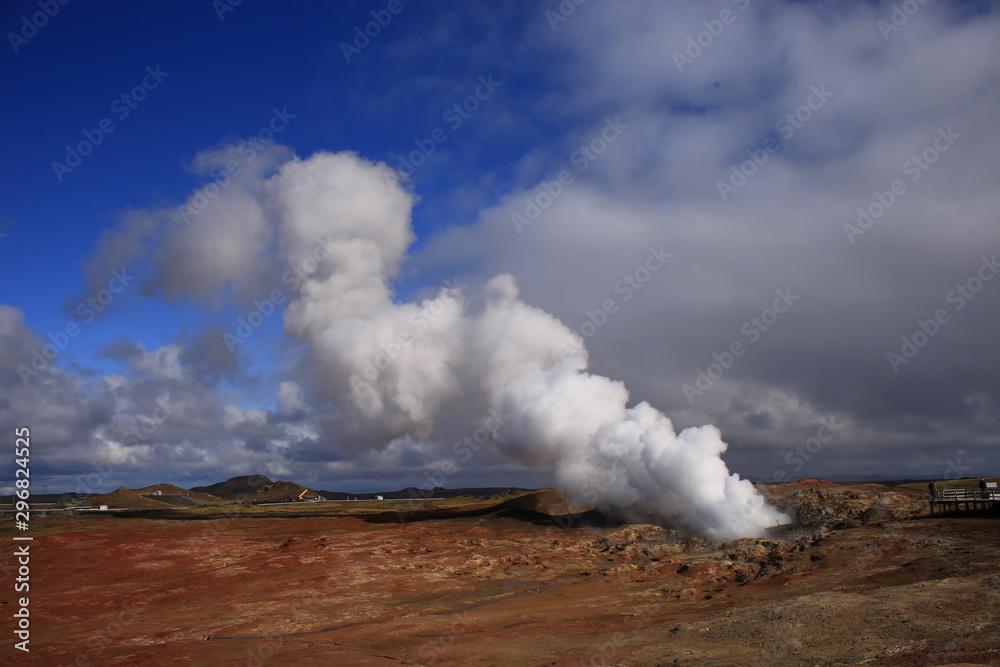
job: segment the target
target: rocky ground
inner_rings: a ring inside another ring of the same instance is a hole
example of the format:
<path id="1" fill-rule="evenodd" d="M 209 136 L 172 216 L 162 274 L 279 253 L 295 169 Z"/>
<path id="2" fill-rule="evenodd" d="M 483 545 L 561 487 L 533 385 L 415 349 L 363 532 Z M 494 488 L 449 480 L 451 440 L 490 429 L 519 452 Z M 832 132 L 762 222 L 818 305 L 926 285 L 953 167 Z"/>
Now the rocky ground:
<path id="1" fill-rule="evenodd" d="M 718 543 L 650 525 L 561 528 L 546 516 L 561 507 L 550 498 L 492 507 L 483 504 L 402 524 L 378 515 L 190 520 L 125 517 L 44 518 L 36 521 L 31 566 L 32 653 L 18 664 L 57 665 L 677 665 L 1000 665 L 1000 572 L 1000 522 L 993 518 L 928 518 L 922 495 L 875 485 L 840 486 L 817 482 L 767 488 L 768 497 L 793 511 L 801 524 L 769 537 Z M 15 606 L 11 571 L 4 568 L 0 601 L 7 610 Z M 4 540 L 3 566 L 13 563 Z M 0 655 L 14 654 L 8 639 Z"/>

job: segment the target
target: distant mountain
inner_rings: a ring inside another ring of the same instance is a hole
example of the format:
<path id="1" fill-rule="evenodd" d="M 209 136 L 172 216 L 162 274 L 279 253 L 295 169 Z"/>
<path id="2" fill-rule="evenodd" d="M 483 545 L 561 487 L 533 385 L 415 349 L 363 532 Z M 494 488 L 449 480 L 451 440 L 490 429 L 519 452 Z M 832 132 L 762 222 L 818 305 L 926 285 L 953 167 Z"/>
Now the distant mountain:
<path id="1" fill-rule="evenodd" d="M 499 495 L 509 491 L 527 492 L 534 490 L 517 487 L 467 487 L 451 489 L 436 487 L 430 490 L 416 487 L 408 487 L 397 491 L 381 492 L 377 494 L 349 494 L 353 497 L 361 499 L 372 498 L 379 494 L 386 499 L 416 499 L 433 497 L 438 498 L 450 498 L 458 496 L 486 497 Z M 326 494 L 331 492 L 322 492 L 325 497 L 332 498 Z"/>
<path id="2" fill-rule="evenodd" d="M 315 492 L 308 488 L 294 482 L 279 480 L 257 490 L 256 492 L 248 495 L 251 502 L 261 503 L 276 502 L 291 502 L 299 500 L 301 495 L 305 494 L 304 499 L 309 499 L 318 495 L 322 496 L 322 492 Z"/>
<path id="3" fill-rule="evenodd" d="M 833 481 L 840 483 L 862 483 L 866 482 L 877 483 L 903 483 L 912 482 L 927 481 L 931 478 L 913 478 L 906 475 L 880 474 L 871 474 L 869 475 L 834 475 L 827 478 Z"/>
<path id="4" fill-rule="evenodd" d="M 202 504 L 224 502 L 220 497 L 208 493 L 191 491 L 169 483 L 161 483 L 134 490 L 138 494 L 177 506 L 198 505 Z"/>
<path id="5" fill-rule="evenodd" d="M 192 487 L 191 491 L 210 494 L 226 500 L 234 500 L 243 495 L 249 498 L 254 496 L 260 490 L 275 483 L 266 476 L 257 474 L 235 477 L 225 481 L 202 487 Z"/>
<path id="6" fill-rule="evenodd" d="M 509 491 L 525 492 L 534 490 L 517 487 L 467 487 L 451 489 L 436 487 L 430 490 L 414 487 L 408 487 L 401 490 L 366 493 L 352 493 L 324 490 L 315 490 L 290 481 L 273 481 L 264 475 L 245 475 L 207 486 L 192 487 L 191 492 L 210 494 L 226 500 L 235 500 L 241 497 L 247 501 L 264 502 L 286 502 L 296 500 L 303 491 L 318 495 L 328 500 L 374 500 L 378 496 L 388 499 L 450 498 L 458 496 L 487 497 L 499 495 Z M 166 485 L 155 485 L 146 489 L 155 490 L 160 487 L 167 496 Z"/>
<path id="7" fill-rule="evenodd" d="M 306 500 L 314 498 L 318 495 L 325 497 L 322 492 L 313 490 L 297 483 L 283 480 L 273 481 L 264 475 L 250 475 L 236 477 L 226 481 L 202 487 L 194 487 L 192 496 L 198 498 L 197 493 L 210 494 L 226 500 L 240 500 L 257 503 L 284 502 L 298 501 L 301 497 Z"/>

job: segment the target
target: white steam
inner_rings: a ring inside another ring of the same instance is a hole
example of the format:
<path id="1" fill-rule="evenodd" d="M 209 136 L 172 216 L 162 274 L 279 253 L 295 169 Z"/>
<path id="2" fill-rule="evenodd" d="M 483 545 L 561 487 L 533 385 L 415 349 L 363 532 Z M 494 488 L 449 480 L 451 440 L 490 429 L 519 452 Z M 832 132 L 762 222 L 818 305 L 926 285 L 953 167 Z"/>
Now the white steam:
<path id="1" fill-rule="evenodd" d="M 224 187 L 208 184 L 177 210 L 163 209 L 126 218 L 119 229 L 105 235 L 85 269 L 96 286 L 111 269 L 151 262 L 142 291 L 162 293 L 166 299 L 232 300 L 245 305 L 281 290 L 286 333 L 307 346 L 319 399 L 336 407 L 339 448 L 404 450 L 416 440 L 430 444 L 423 451 L 444 447 L 451 464 L 468 464 L 480 448 L 493 447 L 512 460 L 553 470 L 558 487 L 580 505 L 598 505 L 635 519 L 673 522 L 701 534 L 722 538 L 760 535 L 765 528 L 788 519 L 765 503 L 750 483 L 729 472 L 720 456 L 727 448 L 715 426 L 692 428 L 676 434 L 669 419 L 645 402 L 628 408 L 629 394 L 622 383 L 587 373 L 588 355 L 580 337 L 553 316 L 521 301 L 513 276 L 497 275 L 474 294 L 447 283 L 427 299 L 404 302 L 393 293 L 392 283 L 414 238 L 410 217 L 414 201 L 391 168 L 345 153 L 318 153 L 303 161 L 274 144 Z M 306 412 L 308 398 L 300 383 L 282 383 L 278 393 L 279 412 L 288 417 Z M 196 170 L 204 173 L 237 158 L 232 149 L 222 148 L 198 156 Z"/>
<path id="2" fill-rule="evenodd" d="M 260 195 L 262 212 L 276 227 L 277 253 L 286 265 L 310 269 L 285 311 L 286 332 L 308 344 L 321 393 L 340 409 L 347 441 L 358 446 L 381 447 L 402 436 L 448 443 L 472 432 L 479 417 L 495 409 L 493 445 L 509 458 L 535 466 L 553 466 L 558 486 L 579 503 L 604 506 L 632 516 L 676 522 L 696 532 L 718 538 L 754 536 L 787 518 L 765 503 L 750 483 L 729 472 L 720 455 L 727 449 L 716 427 L 691 428 L 676 434 L 669 419 L 645 402 L 628 408 L 628 393 L 622 383 L 587 373 L 587 353 L 577 335 L 552 316 L 521 301 L 513 276 L 497 275 L 475 296 L 445 285 L 435 297 L 412 303 L 396 303 L 390 284 L 414 237 L 409 219 L 413 201 L 390 168 L 347 153 L 320 153 L 306 160 L 289 160 L 265 183 Z"/>

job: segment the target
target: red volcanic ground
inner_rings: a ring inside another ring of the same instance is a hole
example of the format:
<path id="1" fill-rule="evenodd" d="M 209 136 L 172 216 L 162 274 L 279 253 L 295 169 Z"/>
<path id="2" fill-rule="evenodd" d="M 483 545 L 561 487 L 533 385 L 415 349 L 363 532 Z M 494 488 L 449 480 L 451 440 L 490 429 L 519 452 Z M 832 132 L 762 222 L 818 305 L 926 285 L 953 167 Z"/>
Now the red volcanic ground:
<path id="1" fill-rule="evenodd" d="M 24 665 L 764 665 L 895 665 L 1000 664 L 1000 576 L 997 572 L 1000 522 L 985 518 L 925 518 L 921 496 L 876 486 L 799 488 L 774 493 L 803 516 L 830 514 L 823 524 L 781 536 L 716 543 L 648 525 L 561 528 L 538 509 L 559 507 L 549 501 L 444 508 L 435 513 L 405 515 L 415 522 L 400 524 L 392 513 L 345 516 L 308 515 L 332 511 L 332 505 L 292 506 L 292 516 L 244 516 L 261 508 L 217 520 L 191 509 L 158 514 L 35 519 L 31 561 L 31 654 L 14 651 L 9 631 L 0 655 Z M 12 573 L 6 568 L 0 601 L 8 611 L 16 607 Z M 4 565 L 12 564 L 10 539 L 2 540 Z"/>

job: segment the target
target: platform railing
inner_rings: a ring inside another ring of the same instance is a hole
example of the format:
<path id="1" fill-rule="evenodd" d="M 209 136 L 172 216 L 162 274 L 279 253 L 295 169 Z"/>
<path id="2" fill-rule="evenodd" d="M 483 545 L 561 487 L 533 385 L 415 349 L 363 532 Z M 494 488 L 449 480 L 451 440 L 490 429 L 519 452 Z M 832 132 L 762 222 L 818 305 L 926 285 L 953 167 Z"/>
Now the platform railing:
<path id="1" fill-rule="evenodd" d="M 938 501 L 990 500 L 1000 500 L 1000 489 L 990 488 L 983 490 L 976 488 L 968 488 L 964 489 L 943 489 L 938 491 L 937 495 L 934 499 Z"/>

